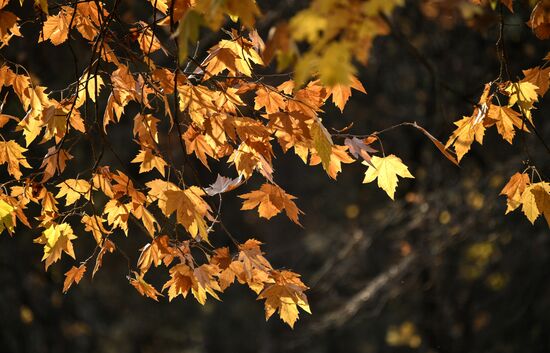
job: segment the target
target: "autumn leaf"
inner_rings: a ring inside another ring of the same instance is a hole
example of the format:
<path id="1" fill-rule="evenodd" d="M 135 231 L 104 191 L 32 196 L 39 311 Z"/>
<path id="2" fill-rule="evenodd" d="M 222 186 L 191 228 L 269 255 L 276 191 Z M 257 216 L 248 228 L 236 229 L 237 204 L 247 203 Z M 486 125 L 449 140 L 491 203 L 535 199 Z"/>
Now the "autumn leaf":
<path id="1" fill-rule="evenodd" d="M 43 30 L 42 34 L 39 39 L 39 42 L 43 41 L 50 40 L 52 44 L 56 45 L 60 45 L 68 39 L 69 29 L 69 25 L 73 16 L 74 11 L 72 7 L 67 6 L 63 6 L 57 15 L 48 16 L 43 26 Z"/>
<path id="2" fill-rule="evenodd" d="M 510 108 L 505 106 L 491 105 L 488 114 L 488 118 L 493 121 L 496 125 L 499 134 L 507 141 L 511 144 L 515 134 L 515 128 L 527 130 L 524 123 L 521 119 L 519 113 L 514 110 Z"/>
<path id="3" fill-rule="evenodd" d="M 179 295 L 182 295 L 185 299 L 196 281 L 193 271 L 190 267 L 185 264 L 180 263 L 170 268 L 169 273 L 171 277 L 163 286 L 162 291 L 168 288 L 168 292 L 169 302 Z"/>
<path id="4" fill-rule="evenodd" d="M 254 109 L 259 110 L 265 108 L 266 113 L 270 114 L 280 112 L 278 111 L 284 110 L 286 106 L 286 102 L 283 96 L 277 92 L 275 88 L 268 86 L 261 86 L 256 92 L 255 102 Z"/>
<path id="5" fill-rule="evenodd" d="M 73 266 L 70 270 L 65 273 L 65 278 L 63 288 L 63 293 L 65 293 L 69 290 L 73 283 L 74 283 L 78 284 L 86 271 L 86 267 L 83 263 L 81 266 L 77 267 Z"/>
<path id="6" fill-rule="evenodd" d="M 168 190 L 164 192 L 165 207 L 159 201 L 159 206 L 167 217 L 175 211 L 178 223 L 183 225 L 193 238 L 208 241 L 208 231 L 205 218 L 212 219 L 210 206 L 201 198 L 205 195 L 204 191 L 195 186 L 192 186 L 184 190 Z"/>
<path id="7" fill-rule="evenodd" d="M 363 183 L 369 183 L 377 179 L 378 181 L 378 186 L 384 190 L 393 201 L 398 181 L 398 176 L 405 178 L 415 178 L 410 173 L 406 165 L 403 164 L 401 159 L 392 154 L 388 156 L 384 157 L 373 156 L 371 160 L 372 165 L 367 169 Z M 365 162 L 363 162 L 364 165 L 369 165 Z"/>
<path id="8" fill-rule="evenodd" d="M 44 254 L 42 260 L 43 262 L 45 260 L 46 271 L 50 265 L 56 262 L 60 259 L 63 252 L 65 253 L 74 259 L 75 257 L 72 241 L 78 237 L 74 234 L 71 226 L 65 222 L 60 224 L 53 224 L 44 230 L 41 236 L 35 239 L 34 242 L 39 244 L 44 245 Z"/>
<path id="9" fill-rule="evenodd" d="M 115 251 L 116 247 L 114 243 L 110 240 L 109 239 L 105 239 L 102 243 L 100 247 L 100 250 L 97 256 L 92 274 L 92 278 L 93 278 L 103 263 L 103 258 L 106 253 L 112 253 Z"/>
<path id="10" fill-rule="evenodd" d="M 326 170 L 327 173 L 331 178 L 336 180 L 337 176 L 342 170 L 341 164 L 344 163 L 346 164 L 353 163 L 355 160 L 348 155 L 347 151 L 348 147 L 346 146 L 333 145 L 331 150 L 329 166 Z M 312 155 L 310 161 L 310 165 L 316 165 L 321 163 L 321 158 L 317 155 Z"/>
<path id="11" fill-rule="evenodd" d="M 324 170 L 328 171 L 330 167 L 333 143 L 332 139 L 330 135 L 326 129 L 318 119 L 311 125 L 311 135 L 313 140 L 313 144 L 317 153 L 321 160 Z"/>
<path id="12" fill-rule="evenodd" d="M 8 173 L 14 177 L 18 180 L 21 178 L 22 174 L 20 166 L 27 168 L 31 168 L 23 154 L 27 150 L 11 139 L 10 141 L 0 141 L 0 165 L 7 163 Z"/>
<path id="13" fill-rule="evenodd" d="M 533 224 L 540 214 L 540 210 L 538 209 L 534 193 L 532 192 L 534 188 L 534 183 L 525 188 L 525 191 L 521 195 L 520 200 L 522 207 L 522 211 L 529 221 Z"/>
<path id="14" fill-rule="evenodd" d="M 97 244 L 102 244 L 102 239 L 112 233 L 105 228 L 103 224 L 106 221 L 102 217 L 94 215 L 90 216 L 85 214 L 80 221 L 85 225 L 84 231 L 91 232 Z"/>
<path id="15" fill-rule="evenodd" d="M 267 320 L 277 311 L 281 319 L 292 328 L 297 320 L 299 315 L 298 307 L 311 314 L 308 302 L 304 292 L 308 287 L 304 285 L 297 274 L 290 271 L 282 270 L 284 271 L 273 271 L 272 273 L 275 283 L 269 285 L 259 294 L 258 299 L 265 299 L 265 315 Z"/>
<path id="16" fill-rule="evenodd" d="M 530 183 L 530 179 L 528 174 L 524 173 L 515 173 L 501 191 L 500 194 L 507 196 L 507 207 L 506 214 L 516 209 L 521 203 L 521 196 L 524 192 L 526 188 Z"/>
<path id="17" fill-rule="evenodd" d="M 163 295 L 157 291 L 152 285 L 146 282 L 143 278 L 143 274 L 140 274 L 134 271 L 134 278 L 130 278 L 130 284 L 142 295 L 150 298 L 158 302 L 158 297 Z"/>
<path id="18" fill-rule="evenodd" d="M 12 234 L 15 226 L 15 216 L 13 212 L 15 211 L 14 207 L 9 204 L 3 200 L 0 200 L 0 234 L 6 229 L 10 235 Z"/>
<path id="19" fill-rule="evenodd" d="M 536 91 L 537 94 L 542 97 L 547 92 L 549 87 L 550 73 L 550 67 L 543 68 L 543 67 L 538 66 L 527 70 L 523 70 L 524 77 L 522 81 L 526 81 L 531 83 L 536 86 L 537 86 Z"/>
<path id="20" fill-rule="evenodd" d="M 281 212 L 285 210 L 286 214 L 294 223 L 299 224 L 298 216 L 301 212 L 293 201 L 296 197 L 287 193 L 282 189 L 276 185 L 265 183 L 259 190 L 238 196 L 244 200 L 241 210 L 250 210 L 258 207 L 258 212 L 261 217 L 269 219 Z"/>
<path id="21" fill-rule="evenodd" d="M 153 154 L 151 149 L 140 150 L 140 151 L 136 157 L 130 162 L 135 163 L 141 163 L 139 172 L 142 173 L 150 171 L 154 168 L 158 170 L 162 176 L 165 176 L 165 169 L 167 165 L 164 159 L 160 156 Z"/>
<path id="22" fill-rule="evenodd" d="M 487 113 L 487 107 L 485 106 L 476 110 L 477 112 L 476 116 L 466 117 L 454 123 L 457 127 L 445 145 L 446 148 L 453 146 L 457 156 L 458 163 L 470 149 L 474 139 L 479 143 L 482 144 L 485 130 L 485 128 L 482 122 Z"/>
<path id="23" fill-rule="evenodd" d="M 537 208 L 541 214 L 543 214 L 550 228 L 550 184 L 546 182 L 541 182 L 539 183 L 535 183 L 531 191 L 534 195 Z"/>
<path id="24" fill-rule="evenodd" d="M 205 304 L 207 298 L 207 294 L 209 294 L 216 299 L 221 300 L 216 292 L 222 292 L 218 282 L 216 279 L 220 271 L 220 270 L 216 265 L 204 264 L 192 270 L 195 280 L 192 287 L 192 292 L 194 296 L 199 303 L 203 305 Z"/>
<path id="25" fill-rule="evenodd" d="M 61 183 L 56 186 L 60 188 L 58 193 L 55 197 L 57 198 L 66 197 L 66 207 L 76 202 L 82 197 L 89 199 L 90 197 L 89 193 L 91 189 L 91 185 L 88 181 L 80 179 L 66 179 Z"/>
<path id="26" fill-rule="evenodd" d="M 367 94 L 366 90 L 360 81 L 353 75 L 351 75 L 348 84 L 339 84 L 332 86 L 328 88 L 327 94 L 332 96 L 332 102 L 343 112 L 344 108 L 352 93 L 351 90 L 352 88 L 362 93 Z"/>

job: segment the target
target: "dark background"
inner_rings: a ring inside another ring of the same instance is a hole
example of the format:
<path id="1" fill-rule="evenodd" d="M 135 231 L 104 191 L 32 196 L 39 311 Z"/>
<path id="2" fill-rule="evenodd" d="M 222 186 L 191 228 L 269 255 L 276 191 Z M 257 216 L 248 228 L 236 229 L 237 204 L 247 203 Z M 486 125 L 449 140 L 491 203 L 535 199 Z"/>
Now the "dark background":
<path id="1" fill-rule="evenodd" d="M 385 150 L 401 157 L 416 178 L 400 181 L 394 203 L 374 184 L 361 185 L 365 166 L 347 164 L 336 182 L 329 179 L 320 167 L 306 167 L 290 152 L 274 160 L 276 182 L 298 198 L 303 229 L 280 216 L 268 221 L 259 219 L 256 211 L 241 211 L 236 192 L 225 195 L 222 218 L 240 241 L 255 237 L 266 243 L 265 250 L 273 266 L 294 269 L 311 288 L 308 293 L 313 316 L 303 312 L 293 331 L 274 316 L 266 324 L 262 304 L 250 290 L 235 284 L 222 295 L 222 303 L 210 298 L 203 307 L 192 298 L 155 302 L 139 295 L 127 280 L 128 266 L 123 256 L 108 254 L 93 281 L 88 275 L 64 296 L 61 291 L 65 272 L 73 263 L 65 259 L 45 273 L 41 261 L 42 247 L 31 241 L 40 234 L 20 227 L 14 237 L 0 235 L 0 352 L 359 352 L 550 352 L 550 238 L 547 224 L 540 218 L 533 227 L 519 210 L 505 216 L 506 200 L 498 193 L 511 175 L 524 169 L 528 151 L 542 174 L 549 173 L 548 153 L 532 135 L 517 135 L 513 146 L 500 138 L 494 127 L 487 131 L 484 146 L 475 145 L 458 168 L 445 159 L 424 135 L 406 126 L 383 135 Z M 340 129 L 353 121 L 355 133 L 368 133 L 405 121 L 416 121 L 444 142 L 453 130 L 452 122 L 473 112 L 468 100 L 477 101 L 485 83 L 498 76 L 499 65 L 495 49 L 499 19 L 489 11 L 464 21 L 457 6 L 431 20 L 425 16 L 426 1 L 410 1 L 391 18 L 401 34 L 376 39 L 368 66 L 360 69 L 360 77 L 369 95 L 355 94 L 343 114 L 328 108 L 324 124 Z M 57 90 L 70 83 L 75 71 L 67 44 L 56 48 L 47 43 L 35 45 L 38 25 L 26 24 L 23 31 L 28 37 L 14 39 L 3 55 L 26 66 L 45 85 Z M 519 3 L 515 14 L 505 13 L 505 39 L 512 76 L 541 63 L 549 44 L 536 38 L 525 25 L 530 10 Z M 305 6 L 304 1 L 259 2 L 269 21 L 258 24 L 263 36 L 272 24 Z M 120 128 L 110 130 L 111 143 L 124 158 L 133 158 L 138 148 L 128 144 L 131 119 L 125 117 Z M 139 250 L 149 238 L 131 225 L 128 239 L 119 233 L 115 239 L 135 263 Z M 550 105 L 544 99 L 533 114 L 539 130 L 548 142 L 550 127 L 547 121 Z M 127 0 L 121 10 L 146 18 L 150 6 Z M 83 234 L 76 242 L 77 260 L 87 256 L 94 243 Z M 157 286 L 166 280 L 166 272 L 152 270 L 148 278 Z M 435 76 L 405 43 L 411 43 L 436 71 Z M 88 45 L 76 39 L 74 45 L 83 53 L 79 60 L 84 66 Z M 206 184 L 214 181 L 212 175 L 197 165 Z M 244 189 L 252 190 L 263 182 L 256 177 Z M 84 161 L 90 155 L 84 148 L 74 156 Z M 208 34 L 212 43 L 200 43 L 205 47 L 215 43 L 216 36 Z M 112 156 L 103 161 L 118 168 Z M 137 176 L 138 167 L 126 165 Z M 454 87 L 455 94 L 442 86 Z"/>

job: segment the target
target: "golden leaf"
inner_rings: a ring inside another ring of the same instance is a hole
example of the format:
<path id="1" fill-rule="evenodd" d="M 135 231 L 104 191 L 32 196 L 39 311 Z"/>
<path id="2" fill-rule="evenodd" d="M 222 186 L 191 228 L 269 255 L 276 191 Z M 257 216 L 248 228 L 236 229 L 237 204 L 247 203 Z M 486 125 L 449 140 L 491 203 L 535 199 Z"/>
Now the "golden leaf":
<path id="1" fill-rule="evenodd" d="M 401 159 L 392 154 L 386 157 L 373 156 L 371 160 L 372 165 L 367 169 L 363 183 L 369 183 L 378 178 L 378 186 L 384 190 L 393 201 L 398 181 L 398 176 L 405 178 L 415 178 L 410 173 L 406 165 L 403 164 Z M 367 162 L 361 162 L 365 165 L 368 165 Z"/>
<path id="2" fill-rule="evenodd" d="M 14 177 L 18 180 L 22 177 L 22 173 L 20 170 L 20 166 L 27 168 L 31 168 L 23 154 L 27 150 L 11 139 L 10 141 L 0 141 L 0 165 L 6 163 L 7 165 L 8 173 Z"/>
<path id="3" fill-rule="evenodd" d="M 45 265 L 46 271 L 51 264 L 56 262 L 60 259 L 63 252 L 70 256 L 74 259 L 75 257 L 73 246 L 71 241 L 77 238 L 74 234 L 71 226 L 65 222 L 60 224 L 53 224 L 43 231 L 42 235 L 34 240 L 35 243 L 44 245 L 44 254 L 42 260 L 43 262 L 45 259 Z"/>
<path id="4" fill-rule="evenodd" d="M 284 209 L 288 218 L 292 220 L 295 224 L 300 224 L 298 218 L 298 217 L 301 212 L 293 201 L 296 197 L 287 193 L 282 189 L 276 185 L 265 183 L 260 189 L 246 194 L 240 195 L 239 197 L 245 200 L 241 208 L 243 210 L 250 210 L 258 207 L 258 212 L 261 217 L 269 219 L 281 212 Z"/>

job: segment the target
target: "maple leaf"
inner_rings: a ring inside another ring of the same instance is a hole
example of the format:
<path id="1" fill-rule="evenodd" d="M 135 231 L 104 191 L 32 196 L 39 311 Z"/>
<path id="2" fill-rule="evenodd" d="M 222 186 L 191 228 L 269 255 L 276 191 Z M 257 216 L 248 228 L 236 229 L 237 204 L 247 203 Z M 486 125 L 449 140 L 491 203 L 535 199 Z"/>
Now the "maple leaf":
<path id="1" fill-rule="evenodd" d="M 521 111 L 525 114 L 528 119 L 530 119 L 530 111 L 533 107 L 534 103 L 538 100 L 538 95 L 537 93 L 538 87 L 532 83 L 527 81 L 522 81 L 518 82 L 510 82 L 506 88 L 505 87 L 505 92 L 509 95 L 509 99 L 508 106 L 512 107 L 515 104 L 517 104 Z"/>
<path id="2" fill-rule="evenodd" d="M 60 224 L 53 224 L 43 231 L 42 235 L 34 240 L 34 242 L 39 244 L 44 245 L 44 254 L 42 260 L 43 262 L 45 259 L 45 265 L 46 271 L 51 264 L 56 262 L 60 259 L 63 252 L 70 256 L 74 259 L 75 257 L 72 241 L 78 237 L 74 234 L 71 226 L 65 222 Z"/>
<path id="3" fill-rule="evenodd" d="M 362 93 L 367 94 L 366 90 L 360 81 L 353 75 L 351 75 L 348 84 L 337 84 L 333 86 L 328 87 L 327 94 L 332 96 L 332 102 L 343 112 L 344 108 L 352 93 L 351 90 L 352 88 Z"/>
<path id="4" fill-rule="evenodd" d="M 265 107 L 265 111 L 269 114 L 276 113 L 286 108 L 286 102 L 283 96 L 277 92 L 275 88 L 268 86 L 261 86 L 256 92 L 256 96 L 254 100 L 255 103 L 254 108 L 255 110 L 259 110 Z"/>
<path id="5" fill-rule="evenodd" d="M 57 198 L 66 197 L 66 207 L 76 202 L 82 197 L 89 199 L 90 197 L 89 193 L 91 189 L 91 185 L 88 181 L 80 179 L 66 179 L 61 183 L 57 185 L 60 189 L 58 193 L 55 197 Z"/>
<path id="6" fill-rule="evenodd" d="M 52 44 L 56 45 L 60 45 L 68 39 L 69 25 L 73 16 L 74 11 L 72 7 L 68 6 L 63 6 L 57 15 L 48 16 L 43 26 L 43 30 L 42 34 L 39 39 L 39 42 L 50 40 Z"/>
<path id="7" fill-rule="evenodd" d="M 8 234 L 12 234 L 15 227 L 15 218 L 14 211 L 15 211 L 14 207 L 9 204 L 3 200 L 0 200 L 0 234 L 7 228 Z"/>
<path id="8" fill-rule="evenodd" d="M 205 304 L 207 298 L 207 294 L 209 294 L 216 299 L 220 300 L 218 295 L 217 295 L 216 291 L 221 292 L 221 287 L 220 289 L 219 284 L 215 278 L 219 275 L 220 269 L 215 265 L 208 264 L 204 264 L 192 270 L 196 281 L 193 284 L 192 288 L 192 292 L 194 296 L 199 303 L 203 305 Z"/>
<path id="9" fill-rule="evenodd" d="M 147 244 L 140 250 L 141 254 L 138 260 L 138 267 L 143 274 L 148 271 L 151 265 L 157 267 L 161 264 L 164 263 L 166 266 L 171 263 L 174 257 L 173 252 L 169 244 L 169 240 L 168 236 L 161 236 L 154 239 L 151 243 Z"/>
<path id="10" fill-rule="evenodd" d="M 141 163 L 139 172 L 142 173 L 150 171 L 155 167 L 160 173 L 163 177 L 165 174 L 165 169 L 167 164 L 162 157 L 153 154 L 151 149 L 140 150 L 140 151 L 136 157 L 130 162 L 135 163 Z"/>
<path id="11" fill-rule="evenodd" d="M 349 152 L 356 158 L 360 158 L 364 159 L 368 163 L 371 159 L 372 158 L 370 154 L 378 151 L 368 145 L 364 142 L 366 141 L 355 137 L 350 138 L 345 138 L 344 143 L 348 148 Z"/>
<path id="12" fill-rule="evenodd" d="M 31 168 L 23 154 L 27 150 L 11 139 L 10 141 L 0 141 L 0 165 L 6 163 L 7 165 L 8 173 L 14 177 L 18 180 L 22 177 L 22 173 L 20 170 L 20 166 L 27 168 Z"/>
<path id="13" fill-rule="evenodd" d="M 348 147 L 346 146 L 333 145 L 330 157 L 329 167 L 326 170 L 327 173 L 331 178 L 336 180 L 337 176 L 342 170 L 341 163 L 347 163 L 345 164 L 353 163 L 355 160 L 348 155 L 347 151 Z M 310 165 L 316 165 L 321 163 L 321 158 L 316 154 L 311 156 Z"/>
<path id="14" fill-rule="evenodd" d="M 475 110 L 479 113 L 475 116 L 467 117 L 453 123 L 458 127 L 456 129 L 450 137 L 445 146 L 447 148 L 453 146 L 457 156 L 458 163 L 470 149 L 474 139 L 482 145 L 485 128 L 482 122 L 486 115 L 487 108 L 483 108 Z"/>
<path id="15" fill-rule="evenodd" d="M 398 176 L 405 178 L 415 178 L 410 173 L 406 165 L 403 164 L 401 159 L 393 154 L 383 157 L 374 156 L 371 160 L 372 165 L 367 169 L 363 183 L 369 183 L 378 178 L 378 186 L 384 190 L 392 200 L 394 200 L 394 196 L 398 181 Z M 369 165 L 365 162 L 363 162 L 364 165 Z"/>
<path id="16" fill-rule="evenodd" d="M 550 67 L 543 68 L 539 66 L 527 70 L 523 70 L 524 77 L 523 81 L 529 82 L 536 86 L 537 86 L 536 93 L 540 96 L 544 96 L 547 91 L 549 87 L 550 73 Z"/>
<path id="17" fill-rule="evenodd" d="M 0 42 L 5 46 L 9 44 L 10 39 L 14 36 L 21 36 L 18 23 L 19 18 L 12 12 L 3 10 L 4 11 L 0 11 Z"/>
<path id="18" fill-rule="evenodd" d="M 205 166 L 210 170 L 208 163 L 207 156 L 217 159 L 214 150 L 207 141 L 205 136 L 197 132 L 193 127 L 189 127 L 188 129 L 182 137 L 185 142 L 187 154 L 190 154 L 194 153 L 204 166 Z"/>
<path id="19" fill-rule="evenodd" d="M 40 168 L 44 168 L 42 182 L 44 182 L 50 179 L 57 173 L 62 173 L 65 169 L 67 160 L 74 158 L 69 152 L 63 149 L 58 149 L 55 145 L 54 147 L 49 148 L 42 162 Z"/>
<path id="20" fill-rule="evenodd" d="M 169 273 L 171 277 L 163 286 L 162 291 L 168 288 L 168 296 L 170 301 L 179 295 L 181 295 L 185 298 L 196 282 L 196 280 L 193 271 L 190 267 L 185 264 L 180 263 L 170 268 Z"/>
<path id="21" fill-rule="evenodd" d="M 240 283 L 246 283 L 255 293 L 259 294 L 263 289 L 266 283 L 273 283 L 273 279 L 269 276 L 273 268 L 262 252 L 260 246 L 262 243 L 255 239 L 249 239 L 243 244 L 239 245 L 239 252 L 237 261 L 231 262 L 228 269 L 236 276 Z"/>
<path id="22" fill-rule="evenodd" d="M 206 193 L 210 196 L 212 196 L 223 193 L 233 190 L 242 184 L 243 180 L 242 175 L 237 178 L 233 179 L 226 177 L 222 176 L 218 174 L 215 182 L 205 189 Z"/>
<path id="23" fill-rule="evenodd" d="M 264 218 L 269 219 L 281 212 L 284 209 L 288 218 L 292 220 L 296 224 L 300 225 L 298 217 L 301 212 L 293 201 L 296 197 L 287 193 L 282 189 L 275 185 L 266 183 L 261 186 L 260 190 L 253 191 L 253 192 L 241 195 L 239 197 L 245 200 L 240 210 L 250 210 L 258 207 L 259 216 Z"/>
<path id="24" fill-rule="evenodd" d="M 527 130 L 523 122 L 520 117 L 521 115 L 517 112 L 510 108 L 505 106 L 491 105 L 488 114 L 489 119 L 495 122 L 499 134 L 507 141 L 511 144 L 513 139 L 515 135 L 515 128 Z"/>
<path id="25" fill-rule="evenodd" d="M 105 228 L 103 224 L 105 221 L 102 217 L 94 215 L 90 216 L 85 214 L 80 221 L 85 225 L 85 231 L 91 232 L 98 245 L 102 243 L 102 239 L 112 233 Z"/>
<path id="26" fill-rule="evenodd" d="M 516 209 L 521 203 L 521 196 L 524 192 L 526 188 L 530 183 L 530 179 L 528 174 L 524 173 L 515 173 L 501 191 L 500 194 L 507 196 L 507 207 L 506 214 Z"/>
<path id="27" fill-rule="evenodd" d="M 130 215 L 130 211 L 132 207 L 130 203 L 123 203 L 116 199 L 112 199 L 106 203 L 104 209 L 103 214 L 107 215 L 107 220 L 108 224 L 114 228 L 119 228 L 124 231 L 125 235 L 128 236 L 128 220 Z"/>
<path id="28" fill-rule="evenodd" d="M 202 197 L 206 193 L 194 185 L 184 190 L 168 190 L 164 192 L 165 203 L 164 208 L 159 201 L 159 206 L 165 215 L 168 216 L 176 211 L 178 223 L 182 224 L 191 235 L 194 238 L 200 239 L 208 241 L 208 230 L 205 218 L 212 219 L 211 210 L 210 206 L 206 203 Z"/>
<path id="29" fill-rule="evenodd" d="M 65 278 L 63 288 L 63 293 L 65 293 L 69 290 L 73 283 L 79 284 L 78 283 L 82 280 L 83 276 L 86 271 L 86 267 L 83 263 L 81 266 L 77 267 L 73 266 L 70 270 L 65 273 Z"/>
<path id="30" fill-rule="evenodd" d="M 299 278 L 299 275 L 290 271 L 282 270 L 284 271 L 273 271 L 272 273 L 275 283 L 269 285 L 259 294 L 258 299 L 265 299 L 265 315 L 267 320 L 277 311 L 281 319 L 292 328 L 299 316 L 298 307 L 311 314 L 311 311 L 304 291 L 308 289 Z"/>
<path id="31" fill-rule="evenodd" d="M 163 295 L 157 291 L 152 285 L 146 282 L 143 278 L 143 274 L 139 274 L 134 271 L 134 278 L 130 278 L 130 284 L 142 295 L 150 298 L 158 302 L 158 297 Z"/>

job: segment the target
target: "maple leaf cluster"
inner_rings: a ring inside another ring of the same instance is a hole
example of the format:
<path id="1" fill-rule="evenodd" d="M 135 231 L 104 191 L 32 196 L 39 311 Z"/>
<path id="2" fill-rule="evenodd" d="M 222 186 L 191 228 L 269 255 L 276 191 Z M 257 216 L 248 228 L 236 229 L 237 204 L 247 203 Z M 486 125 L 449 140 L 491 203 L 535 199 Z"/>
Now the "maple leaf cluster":
<path id="1" fill-rule="evenodd" d="M 90 266 L 93 278 L 101 267 L 105 255 L 117 252 L 117 236 L 138 236 L 129 229 L 130 222 L 142 230 L 145 240 L 136 265 L 129 269 L 131 285 L 142 295 L 155 300 L 166 294 L 169 300 L 190 294 L 203 305 L 209 297 L 217 299 L 233 282 L 248 286 L 264 303 L 267 319 L 277 312 L 282 320 L 292 327 L 298 318 L 299 308 L 310 313 L 305 286 L 296 272 L 275 269 L 264 256 L 258 240 L 232 236 L 222 221 L 222 199 L 238 189 L 243 210 L 255 210 L 267 220 L 282 213 L 299 226 L 302 213 L 295 197 L 276 182 L 274 144 L 309 166 L 321 166 L 330 179 L 337 179 L 343 164 L 361 163 L 366 167 L 363 183 L 376 183 L 393 201 L 399 178 L 414 178 L 405 163 L 394 154 L 386 154 L 382 146 L 382 132 L 359 135 L 350 133 L 351 126 L 341 131 L 328 128 L 327 105 L 333 105 L 342 113 L 353 92 L 368 93 L 357 77 L 354 63 L 367 64 L 369 50 L 375 37 L 389 33 L 388 16 L 405 1 L 358 1 L 316 0 L 289 21 L 274 26 L 265 42 L 253 27 L 261 12 L 255 0 L 229 0 L 221 2 L 205 0 L 148 1 L 154 20 L 125 23 L 117 13 L 120 2 L 82 1 L 52 6 L 45 0 L 35 2 L 41 26 L 37 45 L 64 46 L 78 39 L 88 44 L 90 61 L 63 90 L 54 91 L 39 85 L 37 80 L 18 63 L 3 61 L 0 67 L 0 85 L 10 101 L 16 101 L 25 113 L 22 117 L 0 113 L 0 163 L 11 177 L 0 188 L 0 231 L 14 235 L 18 222 L 38 233 L 34 242 L 42 246 L 46 270 L 65 255 L 78 262 L 67 271 L 62 291 L 66 292 L 81 281 Z M 445 157 L 457 165 L 475 141 L 482 143 L 485 130 L 492 126 L 511 144 L 517 131 L 534 131 L 532 112 L 549 87 L 548 55 L 543 65 L 523 72 L 525 77 L 517 82 L 498 79 L 488 84 L 472 115 L 456 122 L 457 128 L 445 145 L 416 123 L 404 123 L 423 133 Z M 549 183 L 519 173 L 502 191 L 508 198 L 508 212 L 520 206 L 532 223 L 542 213 L 548 221 Z M 20 27 L 37 19 L 31 14 L 16 10 L 18 3 L 0 2 L 0 38 L 3 48 L 22 36 Z M 124 161 L 110 145 L 111 131 L 131 127 L 133 159 Z M 545 5 L 535 6 L 530 24 L 538 37 L 545 37 L 548 17 Z M 205 29 L 222 32 L 222 39 L 202 54 L 196 41 Z M 93 254 L 80 254 L 76 242 L 87 235 L 74 233 L 79 224 L 96 242 Z M 163 267 L 168 278 L 160 291 L 147 281 L 150 268 Z M 72 155 L 83 144 L 91 145 L 91 158 L 82 161 Z M 200 163 L 213 176 L 209 181 L 201 180 L 191 159 Z M 263 76 L 259 73 L 276 65 L 280 71 L 292 67 L 294 72 Z M 251 179 L 262 180 L 259 190 L 242 191 Z M 104 162 L 108 153 L 120 162 L 120 170 Z M 232 242 L 232 248 L 213 246 L 224 237 Z M 139 169 L 140 179 L 127 172 L 133 164 Z M 226 166 L 231 178 L 212 172 Z M 307 43 L 306 51 L 299 53 L 298 43 Z M 513 10 L 511 0 L 501 3 Z"/>

